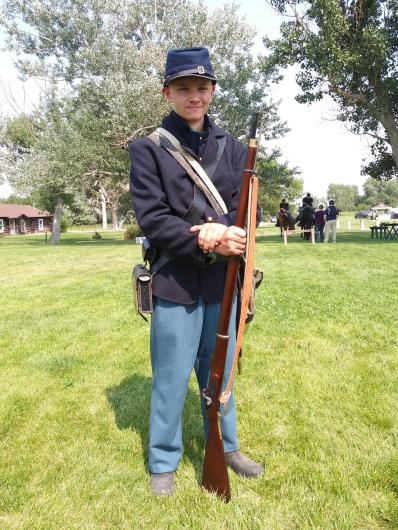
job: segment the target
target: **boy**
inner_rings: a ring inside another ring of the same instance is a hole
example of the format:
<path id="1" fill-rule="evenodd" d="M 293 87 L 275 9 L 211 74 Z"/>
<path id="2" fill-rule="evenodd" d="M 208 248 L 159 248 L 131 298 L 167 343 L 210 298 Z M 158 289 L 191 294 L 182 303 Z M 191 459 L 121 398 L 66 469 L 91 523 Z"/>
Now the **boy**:
<path id="1" fill-rule="evenodd" d="M 182 455 L 181 416 L 191 371 L 195 369 L 200 390 L 206 388 L 217 327 L 226 269 L 226 257 L 244 253 L 246 241 L 245 231 L 233 225 L 246 155 L 245 147 L 213 123 L 207 114 L 215 89 L 216 83 L 207 48 L 171 49 L 167 57 L 163 90 L 164 96 L 175 108 L 162 122 L 162 127 L 175 136 L 183 147 L 205 168 L 219 158 L 211 179 L 227 206 L 227 213 L 221 216 L 205 201 L 193 222 L 187 222 L 187 213 L 191 211 L 197 190 L 181 165 L 163 148 L 148 138 L 138 140 L 130 145 L 132 202 L 140 226 L 151 244 L 169 258 L 153 277 L 154 310 L 151 321 L 151 342 L 152 384 L 149 449 L 149 466 L 151 473 L 151 490 L 156 495 L 170 495 L 174 490 L 175 473 Z M 235 402 L 232 395 L 227 413 L 221 420 L 226 463 L 237 473 L 244 476 L 259 476 L 263 470 L 262 466 L 250 460 L 238 451 Z M 231 318 L 226 373 L 230 370 L 235 346 L 235 314 Z M 205 437 L 207 432 L 206 414 L 202 403 Z"/>

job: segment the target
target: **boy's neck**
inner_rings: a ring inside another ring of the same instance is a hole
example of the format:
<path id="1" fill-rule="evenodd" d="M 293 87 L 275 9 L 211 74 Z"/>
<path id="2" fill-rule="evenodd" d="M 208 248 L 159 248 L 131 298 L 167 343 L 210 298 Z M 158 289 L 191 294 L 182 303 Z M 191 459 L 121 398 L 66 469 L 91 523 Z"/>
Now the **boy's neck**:
<path id="1" fill-rule="evenodd" d="M 203 126 L 204 124 L 199 128 L 191 126 L 188 124 L 191 130 L 192 131 L 198 133 L 204 132 L 203 131 L 204 127 Z"/>
<path id="2" fill-rule="evenodd" d="M 198 133 L 204 132 L 205 130 L 205 115 L 202 120 L 197 122 L 189 122 L 187 121 L 174 110 L 175 113 L 178 117 L 180 119 L 189 127 L 191 131 Z"/>

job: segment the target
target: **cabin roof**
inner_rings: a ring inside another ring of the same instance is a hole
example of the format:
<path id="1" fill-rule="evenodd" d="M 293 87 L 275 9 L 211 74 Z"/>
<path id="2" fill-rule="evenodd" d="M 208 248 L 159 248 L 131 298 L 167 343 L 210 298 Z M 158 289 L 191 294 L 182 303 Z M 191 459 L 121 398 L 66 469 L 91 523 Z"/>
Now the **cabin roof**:
<path id="1" fill-rule="evenodd" d="M 53 217 L 53 215 L 46 211 L 38 209 L 30 205 L 8 204 L 0 204 L 0 218 L 8 218 L 15 219 L 24 216 L 30 218 L 36 218 Z"/>

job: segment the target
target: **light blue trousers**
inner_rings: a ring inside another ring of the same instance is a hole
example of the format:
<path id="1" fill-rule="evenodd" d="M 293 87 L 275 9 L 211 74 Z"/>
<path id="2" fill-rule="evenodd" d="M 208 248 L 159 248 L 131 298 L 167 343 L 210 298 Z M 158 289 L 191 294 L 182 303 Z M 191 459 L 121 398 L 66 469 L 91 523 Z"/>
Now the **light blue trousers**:
<path id="1" fill-rule="evenodd" d="M 191 373 L 194 368 L 200 389 L 206 388 L 208 381 L 212 354 L 214 348 L 220 308 L 220 304 L 205 304 L 201 298 L 193 305 L 183 305 L 156 298 L 151 321 L 151 340 L 152 386 L 150 424 L 149 457 L 149 468 L 152 473 L 161 473 L 177 470 L 182 454 L 182 413 Z M 238 449 L 235 403 L 233 393 L 228 404 L 228 410 L 221 420 L 221 425 L 225 452 L 230 452 Z M 236 307 L 235 301 L 229 328 L 229 342 L 224 380 L 224 387 L 226 386 L 232 364 L 236 341 L 235 321 Z M 205 437 L 207 434 L 207 416 L 202 402 Z"/>

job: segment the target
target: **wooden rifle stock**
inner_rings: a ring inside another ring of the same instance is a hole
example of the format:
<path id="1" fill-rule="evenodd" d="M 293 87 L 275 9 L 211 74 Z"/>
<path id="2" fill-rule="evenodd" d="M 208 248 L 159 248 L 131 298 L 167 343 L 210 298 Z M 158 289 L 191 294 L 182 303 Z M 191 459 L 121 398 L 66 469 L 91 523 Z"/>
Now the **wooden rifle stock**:
<path id="1" fill-rule="evenodd" d="M 206 490 L 211 491 L 222 497 L 225 502 L 229 501 L 231 497 L 228 474 L 225 458 L 220 421 L 220 399 L 225 368 L 229 337 L 228 332 L 236 284 L 240 266 L 240 258 L 234 256 L 229 259 L 216 339 L 215 348 L 213 355 L 208 387 L 203 391 L 202 396 L 206 403 L 209 431 L 205 453 L 202 477 L 202 485 Z M 253 173 L 257 151 L 256 135 L 258 126 L 259 114 L 255 113 L 253 117 L 250 133 L 247 158 L 242 181 L 235 225 L 241 228 L 245 227 L 249 196 L 250 180 Z"/>

